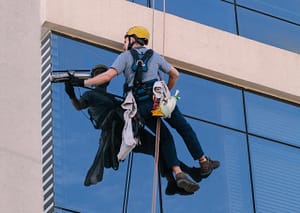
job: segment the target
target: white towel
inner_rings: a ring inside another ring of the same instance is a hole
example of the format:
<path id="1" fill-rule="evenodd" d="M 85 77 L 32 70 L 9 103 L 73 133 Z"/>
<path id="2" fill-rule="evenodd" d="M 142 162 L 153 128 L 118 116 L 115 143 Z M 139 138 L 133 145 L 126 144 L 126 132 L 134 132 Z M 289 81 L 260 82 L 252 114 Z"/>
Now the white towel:
<path id="1" fill-rule="evenodd" d="M 121 106 L 125 111 L 123 115 L 124 119 L 124 125 L 122 133 L 122 141 L 121 145 L 120 150 L 117 156 L 119 161 L 125 159 L 130 152 L 134 149 L 138 142 L 138 139 L 134 138 L 134 136 L 132 126 L 132 118 L 136 115 L 137 111 L 137 105 L 133 95 L 131 91 L 127 94 L 127 95 L 124 101 Z"/>

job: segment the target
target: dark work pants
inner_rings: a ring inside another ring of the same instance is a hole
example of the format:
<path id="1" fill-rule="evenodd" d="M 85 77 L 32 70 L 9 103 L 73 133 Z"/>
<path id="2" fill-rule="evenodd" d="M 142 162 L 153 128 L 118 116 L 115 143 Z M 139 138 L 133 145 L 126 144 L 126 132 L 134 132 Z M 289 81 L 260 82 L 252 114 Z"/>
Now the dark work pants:
<path id="1" fill-rule="evenodd" d="M 174 140 L 169 130 L 163 122 L 161 122 L 160 135 L 160 153 L 168 168 L 172 168 L 174 166 L 179 166 L 180 164 L 177 155 Z M 153 102 L 149 97 L 148 99 L 141 101 L 137 103 L 138 105 L 139 112 L 141 116 L 145 121 L 145 125 L 154 133 L 156 133 L 157 117 L 152 117 L 151 112 L 153 106 Z"/>
<path id="2" fill-rule="evenodd" d="M 190 125 L 183 116 L 178 107 L 176 106 L 174 110 L 171 115 L 171 118 L 166 118 L 165 120 L 177 131 L 184 141 L 190 153 L 194 159 L 194 160 L 198 160 L 204 153 L 201 146 L 196 134 Z"/>

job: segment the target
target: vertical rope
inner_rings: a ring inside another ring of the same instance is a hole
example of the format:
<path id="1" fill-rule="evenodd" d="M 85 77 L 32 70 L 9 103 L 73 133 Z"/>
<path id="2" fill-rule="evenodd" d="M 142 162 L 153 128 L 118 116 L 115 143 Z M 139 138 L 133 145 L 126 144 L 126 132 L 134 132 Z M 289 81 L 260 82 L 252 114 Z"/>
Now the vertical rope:
<path id="1" fill-rule="evenodd" d="M 161 177 L 159 174 L 158 178 L 159 190 L 159 196 L 160 200 L 159 198 L 160 204 L 160 213 L 163 213 L 163 209 L 162 194 L 162 188 Z M 160 171 L 160 163 L 158 166 L 158 171 Z"/>
<path id="2" fill-rule="evenodd" d="M 152 213 L 155 213 L 156 211 L 156 203 L 157 197 L 156 199 L 157 191 L 157 185 L 159 180 L 160 192 L 160 201 L 161 213 L 163 209 L 162 206 L 162 202 L 161 183 L 159 177 L 159 158 L 160 138 L 160 132 L 161 124 L 161 120 L 158 116 L 157 120 L 156 131 L 155 144 L 155 148 L 154 167 L 153 183 L 152 196 Z M 163 57 L 165 53 L 165 0 L 164 0 L 163 9 Z M 152 27 L 152 36 L 154 39 L 154 15 L 155 7 L 154 3 L 155 1 L 153 0 L 153 5 L 152 3 L 153 8 Z M 154 46 L 154 42 L 152 42 L 152 47 Z"/>
<path id="3" fill-rule="evenodd" d="M 154 165 L 154 170 L 153 181 L 152 198 L 152 213 L 155 213 L 156 211 L 156 203 L 157 187 L 159 171 L 158 170 L 159 153 L 160 135 L 160 130 L 161 122 L 159 116 L 157 119 L 156 131 L 155 144 L 155 148 Z"/>
<path id="4" fill-rule="evenodd" d="M 153 178 L 152 197 L 152 211 L 150 212 L 155 213 L 156 211 L 156 204 L 157 186 L 158 168 L 159 151 L 160 127 L 160 120 L 158 117 L 157 122 L 156 129 L 155 144 L 154 163 L 154 171 Z M 152 50 L 154 46 L 154 31 L 155 13 L 155 0 L 152 0 Z"/>
<path id="5" fill-rule="evenodd" d="M 155 14 L 155 0 L 152 0 L 152 27 L 151 31 L 152 37 L 152 43 L 151 47 L 153 50 L 154 46 L 154 28 L 155 16 L 154 12 Z"/>
<path id="6" fill-rule="evenodd" d="M 130 185 L 132 170 L 133 154 L 133 152 L 130 152 L 128 159 L 127 169 L 126 176 L 125 185 L 123 201 L 122 213 L 127 213 L 128 205 L 129 193 Z"/>
<path id="7" fill-rule="evenodd" d="M 163 47 L 162 54 L 164 57 L 165 53 L 165 38 L 166 30 L 165 32 L 166 24 L 166 2 L 167 1 L 163 0 Z"/>

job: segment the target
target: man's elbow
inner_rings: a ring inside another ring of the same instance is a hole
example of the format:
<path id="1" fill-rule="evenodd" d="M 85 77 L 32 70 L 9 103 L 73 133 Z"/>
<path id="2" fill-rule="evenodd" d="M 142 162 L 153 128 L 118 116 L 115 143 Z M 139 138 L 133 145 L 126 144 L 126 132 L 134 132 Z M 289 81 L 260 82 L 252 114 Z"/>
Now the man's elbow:
<path id="1" fill-rule="evenodd" d="M 178 79 L 180 74 L 178 71 L 175 73 L 175 78 Z"/>
<path id="2" fill-rule="evenodd" d="M 170 72 L 170 76 L 172 79 L 177 80 L 178 79 L 180 74 L 179 73 L 177 69 L 175 68 L 173 68 Z"/>

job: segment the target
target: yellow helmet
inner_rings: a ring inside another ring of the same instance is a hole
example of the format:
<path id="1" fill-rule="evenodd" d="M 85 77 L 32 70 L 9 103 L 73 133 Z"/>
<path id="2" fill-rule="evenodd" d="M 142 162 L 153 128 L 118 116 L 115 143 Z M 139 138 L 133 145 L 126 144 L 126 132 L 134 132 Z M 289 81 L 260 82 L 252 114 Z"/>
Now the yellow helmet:
<path id="1" fill-rule="evenodd" d="M 148 41 L 150 37 L 150 33 L 149 32 L 145 27 L 139 26 L 135 26 L 130 28 L 129 28 L 125 36 L 131 36 L 135 35 L 137 38 L 144 39 Z"/>

